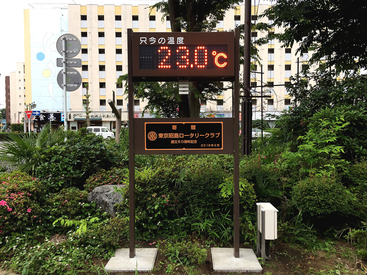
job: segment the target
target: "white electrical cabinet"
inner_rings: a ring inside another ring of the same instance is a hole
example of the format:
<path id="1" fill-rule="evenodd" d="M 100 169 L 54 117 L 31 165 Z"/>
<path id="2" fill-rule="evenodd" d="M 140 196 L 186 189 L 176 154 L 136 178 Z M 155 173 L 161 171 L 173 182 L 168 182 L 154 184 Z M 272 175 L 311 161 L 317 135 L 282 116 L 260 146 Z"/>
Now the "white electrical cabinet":
<path id="1" fill-rule="evenodd" d="M 273 240 L 277 239 L 277 214 L 278 210 L 270 203 L 265 202 L 261 203 L 256 203 L 257 207 L 257 218 L 258 230 L 263 236 L 265 240 Z M 263 227 L 262 223 L 264 220 L 264 227 Z M 261 216 L 264 215 L 264 218 Z M 264 233 L 263 231 L 262 233 L 263 229 L 264 228 Z"/>

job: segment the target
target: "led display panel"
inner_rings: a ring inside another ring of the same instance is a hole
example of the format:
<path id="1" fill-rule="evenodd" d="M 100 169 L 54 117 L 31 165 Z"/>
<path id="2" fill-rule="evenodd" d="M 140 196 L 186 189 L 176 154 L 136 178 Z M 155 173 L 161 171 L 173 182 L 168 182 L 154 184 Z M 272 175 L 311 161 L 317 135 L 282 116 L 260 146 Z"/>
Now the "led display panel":
<path id="1" fill-rule="evenodd" d="M 230 80 L 234 79 L 234 36 L 233 32 L 218 32 L 214 33 L 133 33 L 133 77 L 136 79 L 154 79 L 158 80 L 177 79 L 196 79 L 200 78 L 207 79 Z"/>

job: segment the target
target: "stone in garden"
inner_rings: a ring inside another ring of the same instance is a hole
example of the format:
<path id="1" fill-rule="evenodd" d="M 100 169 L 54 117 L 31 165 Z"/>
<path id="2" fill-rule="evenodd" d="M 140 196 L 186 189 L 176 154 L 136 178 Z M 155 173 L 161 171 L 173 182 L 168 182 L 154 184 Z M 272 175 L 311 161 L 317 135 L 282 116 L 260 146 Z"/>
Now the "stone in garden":
<path id="1" fill-rule="evenodd" d="M 120 192 L 116 192 L 114 188 L 115 186 L 119 189 L 123 189 L 126 185 L 104 185 L 102 186 L 96 187 L 93 191 L 89 193 L 88 197 L 88 201 L 92 202 L 92 201 L 96 202 L 96 206 L 101 208 L 104 211 L 110 215 L 110 216 L 115 217 L 117 212 L 117 207 L 116 209 L 115 205 L 122 202 L 123 200 L 122 194 Z"/>

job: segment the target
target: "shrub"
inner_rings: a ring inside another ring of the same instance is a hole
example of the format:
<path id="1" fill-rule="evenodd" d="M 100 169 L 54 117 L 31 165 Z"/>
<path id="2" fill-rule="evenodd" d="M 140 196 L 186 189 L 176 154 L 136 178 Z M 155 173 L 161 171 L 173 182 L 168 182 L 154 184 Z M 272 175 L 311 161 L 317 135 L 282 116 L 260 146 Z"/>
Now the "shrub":
<path id="1" fill-rule="evenodd" d="M 27 174 L 17 171 L 10 173 L 4 173 L 0 175 L 0 234 L 8 235 L 11 232 L 24 230 L 36 223 L 40 223 L 42 211 L 40 204 L 42 200 L 43 188 L 40 182 Z"/>
<path id="2" fill-rule="evenodd" d="M 257 196 L 258 201 L 263 201 L 270 202 L 277 206 L 279 205 L 279 200 L 282 194 L 281 188 L 279 185 L 279 181 L 273 168 L 270 164 L 276 162 L 278 156 L 273 156 L 267 157 L 263 155 L 255 155 L 252 157 L 246 157 L 241 160 L 240 165 L 240 177 L 245 179 L 252 184 Z"/>
<path id="3" fill-rule="evenodd" d="M 43 163 L 37 167 L 36 172 L 37 177 L 42 178 L 44 185 L 48 188 L 50 192 L 56 192 L 64 188 L 71 187 L 77 187 L 81 189 L 89 177 L 101 169 L 108 169 L 114 166 L 113 157 L 112 158 L 113 152 L 107 150 L 102 137 L 92 134 L 87 134 L 84 128 L 82 130 L 75 132 L 69 132 L 66 142 L 45 149 L 41 155 Z"/>
<path id="4" fill-rule="evenodd" d="M 135 175 L 135 187 L 136 215 L 136 225 L 138 236 L 146 240 L 155 238 L 158 230 L 160 230 L 160 234 L 161 236 L 170 231 L 168 221 L 177 217 L 177 202 L 175 202 L 175 190 L 170 188 L 169 173 L 166 172 L 171 168 L 162 166 L 150 167 L 136 170 Z M 122 191 L 126 200 L 122 202 L 119 208 L 123 212 L 125 216 L 128 216 L 129 206 L 128 193 L 129 195 L 129 183 Z"/>
<path id="5" fill-rule="evenodd" d="M 196 242 L 186 241 L 182 241 L 180 242 L 165 242 L 163 249 L 165 256 L 167 256 L 168 260 L 172 263 L 180 264 L 185 266 L 194 265 L 200 265 L 204 263 L 207 257 L 207 253 L 206 249 Z"/>
<path id="6" fill-rule="evenodd" d="M 352 216 L 355 214 L 354 209 L 353 197 L 341 183 L 334 178 L 317 176 L 318 177 L 310 177 L 301 181 L 298 185 L 294 186 L 292 200 L 294 204 L 298 209 L 311 218 L 311 220 L 334 217 L 334 219 L 331 219 L 334 224 L 339 223 L 337 217 L 346 216 Z M 332 224 L 328 224 L 329 228 Z"/>
<path id="7" fill-rule="evenodd" d="M 85 183 L 84 188 L 87 192 L 90 192 L 95 188 L 102 185 L 119 185 L 124 184 L 127 179 L 127 177 L 128 169 L 124 168 L 119 168 L 115 167 L 109 170 L 102 169 L 98 172 L 89 177 L 86 181 L 86 185 Z"/>
<path id="8" fill-rule="evenodd" d="M 82 206 L 88 202 L 87 197 L 88 199 L 88 191 L 83 191 L 75 187 L 66 188 L 61 190 L 57 193 L 52 193 L 48 195 L 45 204 L 45 215 L 52 216 L 52 221 L 59 217 L 66 216 L 70 219 L 78 217 L 86 212 Z"/>
<path id="9" fill-rule="evenodd" d="M 349 179 L 349 189 L 351 193 L 355 196 L 356 202 L 355 200 L 356 206 L 356 212 L 359 213 L 361 220 L 367 220 L 367 203 L 366 205 L 367 197 L 367 161 L 363 159 L 362 161 L 351 165 L 349 171 L 348 175 Z"/>

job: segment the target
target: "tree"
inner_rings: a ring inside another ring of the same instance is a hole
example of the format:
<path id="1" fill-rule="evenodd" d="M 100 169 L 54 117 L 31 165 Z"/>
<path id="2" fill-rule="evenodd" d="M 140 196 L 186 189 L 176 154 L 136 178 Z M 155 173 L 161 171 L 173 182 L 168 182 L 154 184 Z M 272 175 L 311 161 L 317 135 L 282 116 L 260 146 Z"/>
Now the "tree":
<path id="1" fill-rule="evenodd" d="M 268 18 L 274 20 L 273 26 L 284 27 L 284 32 L 275 36 L 287 46 L 292 46 L 295 42 L 299 43 L 298 52 L 305 52 L 312 51 L 311 62 L 318 62 L 325 57 L 328 67 L 334 66 L 339 71 L 367 67 L 367 27 L 367 1 L 353 0 L 277 0 L 276 4 L 264 12 L 263 16 Z"/>
<path id="2" fill-rule="evenodd" d="M 90 118 L 89 114 L 91 113 L 90 102 L 90 97 L 91 95 L 89 93 L 89 87 L 88 83 L 85 83 L 84 86 L 86 88 L 85 101 L 85 105 L 86 119 L 86 123 L 87 125 L 85 126 L 89 127 L 90 125 Z"/>
<path id="3" fill-rule="evenodd" d="M 0 110 L 0 119 L 6 119 L 6 109 L 4 108 Z"/>
<path id="4" fill-rule="evenodd" d="M 242 2 L 238 0 L 214 0 L 210 1 L 206 0 L 168 0 L 168 2 L 162 1 L 151 6 L 164 13 L 164 16 L 169 15 L 171 26 L 171 30 L 174 32 L 179 32 L 183 31 L 190 32 L 195 32 L 212 31 L 216 26 L 217 21 L 224 17 L 225 12 L 229 9 L 234 8 L 236 4 Z M 180 100 L 179 112 L 181 117 L 198 117 L 200 112 L 200 99 L 205 98 L 205 91 L 208 91 L 209 87 L 213 87 L 213 85 L 208 83 L 191 82 L 191 84 L 188 97 L 182 96 Z"/>

